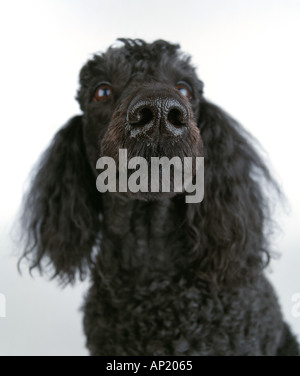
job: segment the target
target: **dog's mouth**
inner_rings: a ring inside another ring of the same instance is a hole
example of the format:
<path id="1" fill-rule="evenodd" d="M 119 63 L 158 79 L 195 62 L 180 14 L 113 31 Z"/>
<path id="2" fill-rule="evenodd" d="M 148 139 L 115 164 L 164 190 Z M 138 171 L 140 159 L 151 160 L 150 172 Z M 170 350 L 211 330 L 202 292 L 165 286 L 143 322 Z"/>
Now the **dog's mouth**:
<path id="1" fill-rule="evenodd" d="M 101 144 L 101 157 L 97 163 L 97 168 L 100 172 L 97 181 L 98 190 L 103 191 L 107 188 L 109 191 L 143 200 L 150 200 L 177 195 L 186 192 L 188 186 L 195 184 L 197 172 L 202 165 L 199 161 L 203 156 L 203 148 L 199 130 L 193 118 L 193 113 L 190 103 L 177 92 L 164 89 L 159 90 L 149 90 L 137 95 L 121 104 L 114 113 L 110 124 Z"/>

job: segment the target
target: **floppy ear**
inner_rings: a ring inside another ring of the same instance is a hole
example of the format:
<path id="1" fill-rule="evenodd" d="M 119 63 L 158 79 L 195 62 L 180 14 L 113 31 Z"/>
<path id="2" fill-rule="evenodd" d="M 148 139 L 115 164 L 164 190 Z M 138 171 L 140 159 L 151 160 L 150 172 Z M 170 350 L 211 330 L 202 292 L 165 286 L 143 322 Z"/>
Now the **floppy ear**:
<path id="1" fill-rule="evenodd" d="M 83 278 L 91 261 L 92 246 L 96 243 L 100 228 L 99 214 L 101 209 L 100 194 L 96 191 L 95 180 L 87 159 L 83 140 L 82 117 L 78 116 L 71 119 L 56 135 L 50 146 L 43 155 L 35 172 L 29 191 L 25 197 L 22 218 L 23 233 L 26 239 L 26 244 L 23 256 L 31 261 L 31 269 L 36 267 L 42 272 L 46 267 L 45 260 L 52 265 L 53 277 L 57 277 L 64 282 L 74 282 L 77 273 Z"/>
<path id="2" fill-rule="evenodd" d="M 204 100 L 200 106 L 199 119 L 199 126 L 204 145 L 205 161 L 205 195 L 202 204 L 189 204 L 187 210 L 190 238 L 192 243 L 191 252 L 191 260 L 194 269 L 197 264 L 198 274 L 207 279 L 212 280 L 219 284 L 231 281 L 244 281 L 252 277 L 264 267 L 269 260 L 268 242 L 266 234 L 270 227 L 269 203 L 264 190 L 266 184 L 273 186 L 279 192 L 278 188 L 261 158 L 252 145 L 254 140 L 242 127 L 220 108 Z"/>

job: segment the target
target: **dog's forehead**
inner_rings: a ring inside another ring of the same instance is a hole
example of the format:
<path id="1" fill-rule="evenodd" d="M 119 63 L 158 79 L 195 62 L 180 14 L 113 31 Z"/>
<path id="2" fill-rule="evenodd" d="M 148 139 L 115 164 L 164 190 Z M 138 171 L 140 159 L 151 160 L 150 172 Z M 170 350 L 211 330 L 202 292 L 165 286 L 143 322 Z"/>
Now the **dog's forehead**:
<path id="1" fill-rule="evenodd" d="M 97 60 L 97 68 L 91 78 L 93 80 L 107 80 L 113 83 L 125 83 L 134 80 L 138 80 L 150 78 L 156 79 L 160 81 L 177 80 L 190 77 L 195 78 L 195 70 L 190 63 L 190 58 L 186 56 L 176 52 L 161 51 L 160 54 L 156 51 L 147 50 L 147 48 L 132 51 L 122 47 L 120 48 L 111 48 Z"/>
<path id="2" fill-rule="evenodd" d="M 140 53 L 134 53 L 130 51 L 120 49 L 119 51 L 113 51 L 116 53 L 108 57 L 109 68 L 113 66 L 116 71 L 127 69 L 133 74 L 143 74 L 155 76 L 167 75 L 172 72 L 176 71 L 189 73 L 193 72 L 193 68 L 190 64 L 190 58 L 184 56 L 177 52 L 169 53 L 165 51 L 161 51 L 160 53 L 149 51 L 144 51 Z M 115 60 L 116 64 L 111 64 L 111 60 Z"/>

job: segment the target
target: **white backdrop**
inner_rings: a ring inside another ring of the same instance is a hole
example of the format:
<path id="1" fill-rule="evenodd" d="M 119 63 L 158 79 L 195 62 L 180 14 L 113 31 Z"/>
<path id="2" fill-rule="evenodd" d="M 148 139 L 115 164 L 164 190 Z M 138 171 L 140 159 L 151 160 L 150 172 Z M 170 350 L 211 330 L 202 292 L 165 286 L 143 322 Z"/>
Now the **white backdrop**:
<path id="1" fill-rule="evenodd" d="M 35 0 L 0 1 L 0 36 L 1 40 L 0 81 L 1 124 L 0 151 L 1 190 L 0 201 L 0 303 L 6 300 L 6 317 L 0 317 L 0 355 L 86 355 L 85 342 L 82 332 L 82 315 L 79 309 L 88 285 L 79 283 L 73 288 L 59 289 L 55 282 L 47 282 L 38 276 L 33 280 L 25 273 L 22 278 L 16 271 L 17 251 L 10 238 L 9 232 L 21 199 L 24 183 L 33 164 L 59 127 L 70 117 L 80 111 L 75 99 L 79 69 L 92 53 L 105 49 L 119 37 L 143 38 L 148 42 L 158 38 L 180 43 L 183 50 L 192 55 L 199 74 L 205 83 L 206 96 L 227 110 L 258 138 L 267 152 L 289 201 L 289 214 L 277 214 L 282 231 L 276 239 L 274 246 L 281 254 L 281 258 L 271 263 L 270 277 L 276 287 L 286 319 L 300 336 L 300 318 L 293 307 L 292 296 L 300 291 L 300 230 L 299 226 L 300 210 L 299 182 L 300 96 L 300 47 L 300 0 L 147 0 Z"/>

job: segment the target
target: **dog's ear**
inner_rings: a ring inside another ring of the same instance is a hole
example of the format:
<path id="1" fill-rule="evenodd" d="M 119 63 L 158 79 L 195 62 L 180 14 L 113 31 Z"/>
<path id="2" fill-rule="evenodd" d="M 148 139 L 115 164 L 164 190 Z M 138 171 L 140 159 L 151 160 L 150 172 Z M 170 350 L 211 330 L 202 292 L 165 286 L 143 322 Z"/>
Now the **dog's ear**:
<path id="1" fill-rule="evenodd" d="M 95 187 L 95 181 L 85 153 L 85 147 L 83 139 L 82 117 L 78 116 L 71 119 L 56 135 L 50 146 L 43 155 L 36 169 L 28 192 L 25 197 L 21 220 L 26 247 L 22 258 L 28 258 L 31 263 L 31 269 L 36 267 L 42 272 L 51 264 L 52 275 L 65 282 L 73 282 L 77 274 L 83 278 L 91 261 L 91 255 L 93 246 L 97 240 L 100 228 L 99 214 L 101 210 L 101 198 Z"/>
<path id="2" fill-rule="evenodd" d="M 203 202 L 199 205 L 188 204 L 187 217 L 190 228 L 189 232 L 192 240 L 191 259 L 193 266 L 198 262 L 198 272 L 204 277 L 217 282 L 244 280 L 247 275 L 250 279 L 257 271 L 261 270 L 269 259 L 269 253 L 266 233 L 271 227 L 268 199 L 265 194 L 264 188 L 269 184 L 279 192 L 278 188 L 271 176 L 268 169 L 254 147 L 254 140 L 241 126 L 220 108 L 204 100 L 200 106 L 199 119 L 199 126 L 204 145 L 205 167 L 205 194 Z"/>

